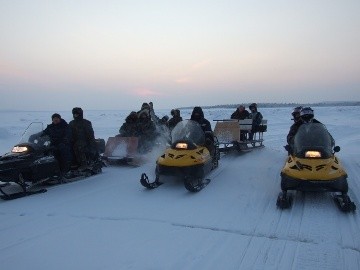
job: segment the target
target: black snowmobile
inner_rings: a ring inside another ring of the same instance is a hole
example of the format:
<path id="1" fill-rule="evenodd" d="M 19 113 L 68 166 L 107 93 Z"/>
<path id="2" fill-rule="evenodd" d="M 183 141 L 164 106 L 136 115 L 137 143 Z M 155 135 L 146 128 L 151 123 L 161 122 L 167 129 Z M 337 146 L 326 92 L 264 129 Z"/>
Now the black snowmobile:
<path id="1" fill-rule="evenodd" d="M 102 163 L 100 158 L 96 158 L 86 169 L 79 171 L 77 165 L 73 164 L 70 171 L 66 174 L 66 178 L 61 174 L 60 167 L 55 155 L 54 150 L 50 145 L 50 140 L 48 136 L 41 136 L 43 129 L 43 124 L 39 122 L 32 122 L 25 131 L 19 144 L 15 145 L 11 151 L 0 157 L 0 187 L 1 199 L 8 200 L 39 193 L 46 192 L 44 185 L 50 185 L 73 181 L 102 172 Z M 101 139 L 97 141 L 99 148 L 105 143 Z"/>
<path id="2" fill-rule="evenodd" d="M 292 201 L 292 197 L 288 194 L 288 190 L 313 191 L 324 191 L 337 193 L 341 194 L 335 194 L 334 199 L 336 203 L 342 211 L 347 212 L 354 211 L 356 207 L 347 194 L 348 190 L 347 174 L 339 160 L 334 153 L 340 151 L 340 147 L 336 146 L 333 139 L 324 125 L 320 123 L 305 123 L 300 126 L 294 138 L 294 143 L 289 151 L 289 155 L 281 172 L 281 187 L 282 191 L 279 195 L 277 201 L 277 206 L 282 209 L 291 207 Z"/>
<path id="3" fill-rule="evenodd" d="M 190 120 L 185 120 L 178 123 L 171 133 L 172 143 L 157 160 L 155 173 L 157 174 L 154 182 L 149 182 L 147 175 L 143 173 L 140 181 L 143 186 L 149 189 L 155 188 L 162 184 L 160 181 L 160 175 L 180 176 L 184 182 L 184 185 L 186 189 L 192 192 L 197 192 L 204 188 L 211 180 L 204 177 L 211 171 L 218 167 L 220 156 L 218 145 L 216 137 L 214 142 L 209 140 L 207 141 L 214 145 L 211 147 L 206 147 L 206 135 L 197 122 Z M 212 153 L 208 150 L 212 148 Z"/>

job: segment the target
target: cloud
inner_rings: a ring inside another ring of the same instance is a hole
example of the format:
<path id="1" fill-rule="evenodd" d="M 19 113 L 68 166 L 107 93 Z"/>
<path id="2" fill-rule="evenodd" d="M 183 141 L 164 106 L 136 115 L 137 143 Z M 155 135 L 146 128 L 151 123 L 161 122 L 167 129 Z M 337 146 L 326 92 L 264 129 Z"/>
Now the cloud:
<path id="1" fill-rule="evenodd" d="M 191 82 L 191 81 L 190 77 L 180 77 L 182 78 L 175 79 L 175 82 L 178 84 L 186 84 Z"/>
<path id="2" fill-rule="evenodd" d="M 211 59 L 205 59 L 203 60 L 202 60 L 193 64 L 191 67 L 191 69 L 200 69 L 207 66 L 211 63 Z"/>
<path id="3" fill-rule="evenodd" d="M 143 88 L 139 88 L 133 89 L 135 90 L 131 92 L 133 92 L 138 96 L 143 97 L 147 97 L 162 96 L 162 93 L 159 92 L 151 89 L 150 88 L 142 87 Z"/>

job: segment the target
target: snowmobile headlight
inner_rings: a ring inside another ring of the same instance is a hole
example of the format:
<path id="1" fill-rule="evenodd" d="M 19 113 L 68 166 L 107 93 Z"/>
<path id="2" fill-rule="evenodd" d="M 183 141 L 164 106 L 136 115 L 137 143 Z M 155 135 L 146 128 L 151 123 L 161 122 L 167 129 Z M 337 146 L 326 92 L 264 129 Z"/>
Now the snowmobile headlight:
<path id="1" fill-rule="evenodd" d="M 308 158 L 321 158 L 321 153 L 318 151 L 306 151 L 305 153 L 305 157 Z"/>
<path id="2" fill-rule="evenodd" d="M 29 149 L 25 146 L 17 146 L 13 147 L 13 148 L 11 152 L 16 153 L 23 153 L 28 151 Z"/>
<path id="3" fill-rule="evenodd" d="M 188 149 L 188 144 L 186 143 L 177 143 L 175 147 L 177 149 Z"/>

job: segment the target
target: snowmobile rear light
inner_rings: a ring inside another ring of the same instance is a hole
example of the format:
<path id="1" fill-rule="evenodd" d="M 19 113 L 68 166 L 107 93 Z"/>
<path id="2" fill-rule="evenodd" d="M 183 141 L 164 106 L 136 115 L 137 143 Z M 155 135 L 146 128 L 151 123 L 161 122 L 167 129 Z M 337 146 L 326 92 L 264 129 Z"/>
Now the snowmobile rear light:
<path id="1" fill-rule="evenodd" d="M 177 149 L 188 149 L 188 144 L 186 143 L 177 143 L 175 147 Z"/>
<path id="2" fill-rule="evenodd" d="M 305 157 L 308 158 L 321 158 L 321 153 L 318 151 L 306 151 L 305 153 Z"/>
<path id="3" fill-rule="evenodd" d="M 13 147 L 13 148 L 11 152 L 16 153 L 23 153 L 28 151 L 29 149 L 25 146 L 17 146 Z"/>

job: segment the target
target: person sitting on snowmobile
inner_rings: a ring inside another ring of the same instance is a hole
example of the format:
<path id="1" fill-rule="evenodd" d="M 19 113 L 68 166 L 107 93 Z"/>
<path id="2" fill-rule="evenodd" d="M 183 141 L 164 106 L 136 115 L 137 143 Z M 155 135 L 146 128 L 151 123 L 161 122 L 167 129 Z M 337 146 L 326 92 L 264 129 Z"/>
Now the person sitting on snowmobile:
<path id="1" fill-rule="evenodd" d="M 156 131 L 156 127 L 154 123 L 151 119 L 149 114 L 149 110 L 145 109 L 144 109 L 138 113 L 139 117 L 138 121 L 139 143 L 138 149 L 140 153 L 144 153 L 150 151 L 153 145 L 155 139 L 157 135 Z"/>
<path id="2" fill-rule="evenodd" d="M 243 105 L 239 105 L 235 112 L 233 113 L 232 114 L 230 118 L 232 119 L 243 120 L 249 118 L 249 113 L 245 108 Z M 240 140 L 242 141 L 246 140 L 246 136 L 247 132 L 243 130 L 241 130 L 240 133 Z"/>
<path id="3" fill-rule="evenodd" d="M 302 120 L 300 114 L 302 107 L 300 106 L 294 108 L 292 113 L 293 119 L 292 119 L 294 122 L 290 128 L 289 132 L 287 136 L 287 142 L 289 146 L 292 139 L 296 133 L 300 125 L 302 124 Z"/>
<path id="4" fill-rule="evenodd" d="M 118 136 L 123 137 L 136 137 L 139 135 L 138 120 L 138 116 L 136 112 L 134 111 L 133 111 L 126 117 L 125 122 L 121 127 L 120 127 Z"/>
<path id="5" fill-rule="evenodd" d="M 287 137 L 288 146 L 285 147 L 286 151 L 287 149 L 290 155 L 292 153 L 293 145 L 293 141 L 296 134 L 300 126 L 307 123 L 318 123 L 322 124 L 321 122 L 314 118 L 314 112 L 312 108 L 311 107 L 307 107 L 301 108 L 303 107 L 296 107 L 292 113 L 294 117 L 294 123 L 291 127 Z M 295 120 L 297 115 L 299 110 L 300 110 L 300 118 L 297 118 L 297 120 Z M 335 143 L 335 142 L 333 138 L 330 133 L 330 135 L 332 139 L 332 144 L 334 147 Z"/>
<path id="6" fill-rule="evenodd" d="M 183 120 L 181 116 L 180 115 L 180 110 L 178 109 L 172 109 L 171 112 L 172 117 L 168 122 L 168 124 L 170 131 L 180 122 Z"/>
<path id="7" fill-rule="evenodd" d="M 47 126 L 40 136 L 49 136 L 51 145 L 54 149 L 54 154 L 59 163 L 60 169 L 63 174 L 66 174 L 70 169 L 72 159 L 70 142 L 71 140 L 71 130 L 68 124 L 65 120 L 61 118 L 60 114 L 54 113 L 51 118 L 52 118 L 52 123 Z"/>
<path id="8" fill-rule="evenodd" d="M 78 166 L 79 164 L 79 169 L 82 170 L 87 168 L 88 164 L 91 164 L 99 156 L 94 135 L 94 131 L 92 125 L 90 121 L 83 118 L 83 111 L 80 107 L 76 107 L 72 109 L 73 119 L 69 124 L 71 128 L 73 149 Z"/>
<path id="9" fill-rule="evenodd" d="M 201 127 L 205 134 L 205 143 L 211 155 L 213 155 L 215 149 L 214 146 L 214 135 L 211 126 L 210 122 L 206 119 L 204 118 L 204 114 L 202 108 L 200 107 L 194 107 L 193 111 L 192 112 L 191 117 L 190 119 L 198 123 Z"/>
<path id="10" fill-rule="evenodd" d="M 249 140 L 253 140 L 253 137 L 254 133 L 258 131 L 258 127 L 259 127 L 262 121 L 263 117 L 261 113 L 257 111 L 257 105 L 256 103 L 252 103 L 249 107 L 249 108 L 251 112 L 249 115 L 249 119 L 252 119 L 252 128 L 250 133 L 249 134 Z"/>

